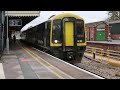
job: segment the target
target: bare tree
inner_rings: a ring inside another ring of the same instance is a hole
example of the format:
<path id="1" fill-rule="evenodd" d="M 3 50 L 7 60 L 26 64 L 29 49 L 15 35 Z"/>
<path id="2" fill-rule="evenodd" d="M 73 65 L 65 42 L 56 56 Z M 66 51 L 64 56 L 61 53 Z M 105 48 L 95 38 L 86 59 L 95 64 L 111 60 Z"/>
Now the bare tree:
<path id="1" fill-rule="evenodd" d="M 108 20 L 111 21 L 113 21 L 120 20 L 120 11 L 108 11 L 108 16 L 109 16 Z"/>

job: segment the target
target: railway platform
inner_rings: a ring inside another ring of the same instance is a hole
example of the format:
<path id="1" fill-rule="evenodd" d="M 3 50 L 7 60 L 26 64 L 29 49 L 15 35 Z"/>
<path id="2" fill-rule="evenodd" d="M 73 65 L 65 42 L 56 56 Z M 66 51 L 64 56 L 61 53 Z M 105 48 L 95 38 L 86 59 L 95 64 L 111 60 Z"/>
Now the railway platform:
<path id="1" fill-rule="evenodd" d="M 114 40 L 110 41 L 109 42 L 107 41 L 86 41 L 89 43 L 93 43 L 106 44 L 114 44 L 119 45 L 120 44 L 120 40 Z"/>
<path id="2" fill-rule="evenodd" d="M 81 69 L 70 64 L 57 58 L 46 53 L 35 48 L 28 46 L 24 44 L 19 41 L 17 41 L 17 42 L 10 45 L 10 54 L 6 54 L 5 51 L 1 58 L 0 62 L 1 66 L 4 69 L 0 70 L 1 72 L 2 70 L 2 75 L 0 77 L 2 79 L 104 79 L 101 77 L 96 75 Z"/>
<path id="3" fill-rule="evenodd" d="M 120 51 L 120 40 L 113 40 L 111 41 L 87 41 L 87 46 L 99 48 L 101 48 L 105 50 L 109 50 Z"/>

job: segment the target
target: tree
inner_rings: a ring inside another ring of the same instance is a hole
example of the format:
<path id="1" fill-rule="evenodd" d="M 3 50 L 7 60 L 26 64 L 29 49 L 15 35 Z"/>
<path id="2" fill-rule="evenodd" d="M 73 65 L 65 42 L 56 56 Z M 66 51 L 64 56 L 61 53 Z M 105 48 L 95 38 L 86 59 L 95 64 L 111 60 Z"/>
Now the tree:
<path id="1" fill-rule="evenodd" d="M 109 21 L 113 21 L 120 20 L 120 11 L 109 11 L 108 14 L 109 18 L 108 19 Z"/>

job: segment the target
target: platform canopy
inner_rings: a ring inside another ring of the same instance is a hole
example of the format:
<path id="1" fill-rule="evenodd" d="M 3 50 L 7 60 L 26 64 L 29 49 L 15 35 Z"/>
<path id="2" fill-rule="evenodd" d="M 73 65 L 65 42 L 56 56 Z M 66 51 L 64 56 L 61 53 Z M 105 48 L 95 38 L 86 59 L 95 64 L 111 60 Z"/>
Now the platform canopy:
<path id="1" fill-rule="evenodd" d="M 9 15 L 7 16 L 12 17 L 26 17 L 35 16 L 39 16 L 40 15 L 40 11 L 8 11 L 8 14 L 7 11 L 5 11 L 5 16 Z"/>

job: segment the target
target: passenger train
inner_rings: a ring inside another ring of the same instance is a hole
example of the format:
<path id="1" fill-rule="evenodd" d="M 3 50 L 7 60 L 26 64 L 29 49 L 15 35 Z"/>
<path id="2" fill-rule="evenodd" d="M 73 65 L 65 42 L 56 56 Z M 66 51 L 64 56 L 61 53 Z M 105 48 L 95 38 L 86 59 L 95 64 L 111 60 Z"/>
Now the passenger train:
<path id="1" fill-rule="evenodd" d="M 72 61 L 75 62 L 81 62 L 83 56 L 86 48 L 86 33 L 85 28 L 84 19 L 77 15 L 70 13 L 61 13 L 63 14 L 56 15 L 49 18 L 45 20 L 41 20 L 39 24 L 35 26 L 29 28 L 23 31 L 21 31 L 21 41 L 27 42 L 28 43 L 38 48 L 43 50 L 44 51 L 48 52 L 53 55 L 61 59 L 66 60 Z"/>

